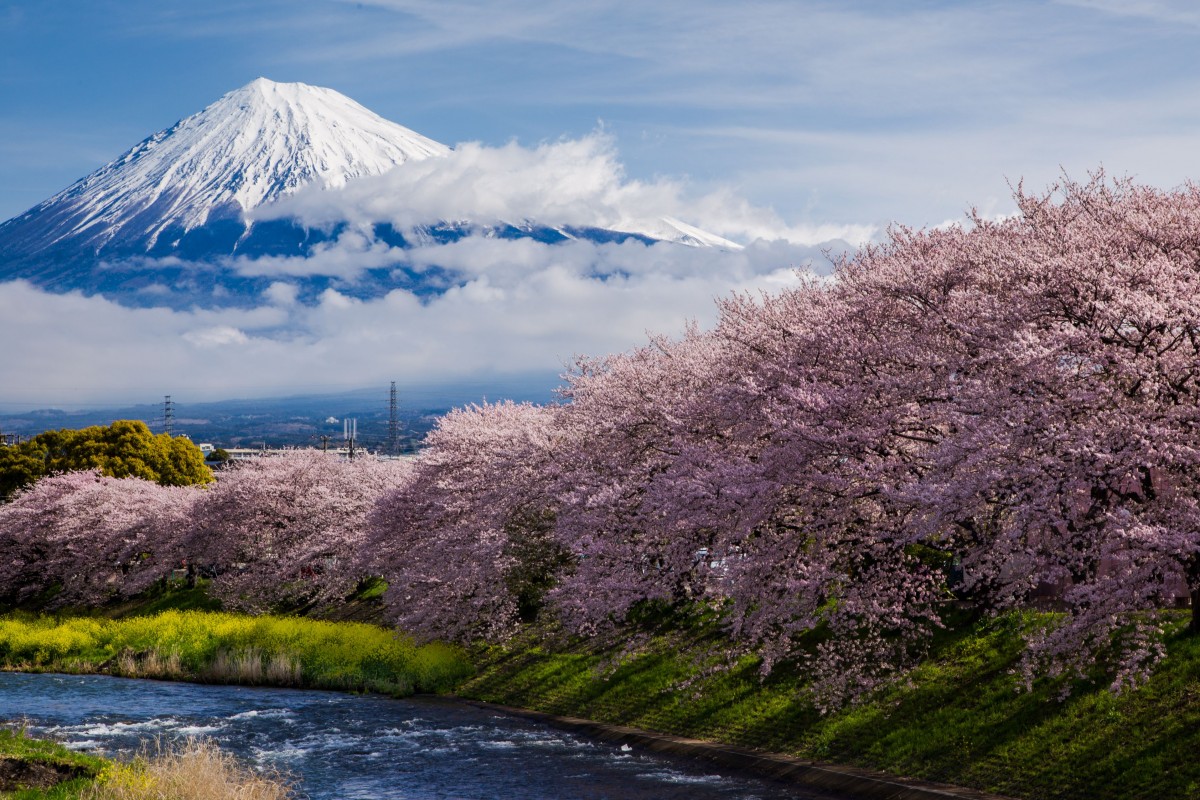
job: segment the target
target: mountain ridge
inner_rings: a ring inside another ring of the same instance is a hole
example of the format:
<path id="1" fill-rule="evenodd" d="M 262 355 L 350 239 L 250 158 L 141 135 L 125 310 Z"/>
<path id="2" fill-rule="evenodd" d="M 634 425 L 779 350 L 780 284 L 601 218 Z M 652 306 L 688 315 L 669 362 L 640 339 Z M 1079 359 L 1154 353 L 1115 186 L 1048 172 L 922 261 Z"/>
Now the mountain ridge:
<path id="1" fill-rule="evenodd" d="M 357 177 L 381 174 L 407 161 L 445 155 L 451 148 L 379 116 L 338 92 L 301 83 L 281 84 L 260 77 L 170 127 L 151 135 L 112 161 L 13 220 L 42 214 L 62 205 L 51 246 L 68 236 L 83 234 L 83 242 L 102 251 L 105 244 L 131 231 L 134 236 L 147 236 L 151 250 L 161 234 L 175 223 L 186 233 L 234 210 L 244 213 L 310 185 L 337 189 Z M 149 227 L 139 227 L 154 210 Z"/>
<path id="2" fill-rule="evenodd" d="M 357 180 L 382 175 L 409 162 L 446 157 L 453 149 L 382 117 L 332 89 L 258 78 L 175 124 L 144 139 L 117 158 L 17 217 L 0 224 L 0 280 L 23 278 L 43 289 L 101 294 L 128 305 L 244 305 L 256 301 L 271 279 L 237 264 L 264 257 L 305 258 L 337 241 L 352 226 L 349 221 L 315 229 L 292 217 L 258 219 L 254 213 L 306 188 L 336 192 Z M 447 244 L 475 234 L 495 238 L 530 238 L 547 245 L 579 239 L 601 244 L 672 242 L 688 246 L 739 249 L 737 244 L 665 215 L 631 231 L 530 220 L 446 220 L 403 230 L 381 221 L 355 232 L 386 251 L 398 253 L 420 244 Z M 309 302 L 334 285 L 358 297 L 374 297 L 396 288 L 422 293 L 438 291 L 446 282 L 436 269 L 412 270 L 398 255 L 394 262 L 361 271 L 352 281 L 337 275 L 287 276 L 298 284 L 300 300 Z"/>

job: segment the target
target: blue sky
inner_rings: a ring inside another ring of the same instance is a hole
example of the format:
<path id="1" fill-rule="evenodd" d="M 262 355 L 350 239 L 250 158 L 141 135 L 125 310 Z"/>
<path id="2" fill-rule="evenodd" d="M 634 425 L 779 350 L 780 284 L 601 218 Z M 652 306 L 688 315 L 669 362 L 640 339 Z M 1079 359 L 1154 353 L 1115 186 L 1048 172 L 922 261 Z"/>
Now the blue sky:
<path id="1" fill-rule="evenodd" d="M 258 2 L 147 0 L 0 2 L 0 219 L 15 215 L 119 154 L 130 145 L 258 76 L 332 86 L 386 117 L 441 141 L 535 144 L 607 130 L 629 177 L 672 176 L 701 192 L 723 186 L 797 224 L 901 222 L 920 226 L 959 218 L 971 204 L 1000 213 L 1009 208 L 1007 180 L 1041 188 L 1065 170 L 1077 177 L 1096 166 L 1168 187 L 1200 174 L 1199 12 L 1192 3 L 1146 0 L 1071 0 L 1067 2 L 813 2 L 806 0 L 659 0 L 649 3 L 620 0 L 372 0 L 262 0 Z"/>
<path id="2" fill-rule="evenodd" d="M 315 305 L 297 304 L 291 278 L 314 265 L 275 264 L 278 280 L 250 309 L 129 309 L 97 296 L 59 295 L 0 278 L 0 338 L 11 373 L 38 377 L 0 386 L 0 409 L 149 401 L 170 393 L 179 401 L 288 394 L 499 373 L 554 373 L 580 353 L 597 355 L 644 344 L 647 332 L 675 334 L 690 320 L 709 325 L 717 316 L 713 299 L 735 291 L 774 291 L 795 281 L 794 266 L 829 267 L 822 254 L 830 240 L 876 237 L 893 221 L 918 228 L 962 219 L 972 205 L 988 216 L 1013 211 L 1010 183 L 1040 192 L 1065 173 L 1078 180 L 1096 168 L 1166 188 L 1200 176 L 1200 9 L 1185 0 L 1089 0 L 974 2 L 816 2 L 812 0 L 362 0 L 184 0 L 0 0 L 0 220 L 20 213 L 157 132 L 259 76 L 335 88 L 385 117 L 449 145 L 475 141 L 437 166 L 470 172 L 484 166 L 519 191 L 493 202 L 571 199 L 608 215 L 671 215 L 748 245 L 736 252 L 664 246 L 547 246 L 529 242 L 469 241 L 403 258 L 457 267 L 462 281 L 440 297 L 424 300 L 400 291 L 363 303 L 331 290 Z M 407 183 L 383 181 L 334 200 L 368 200 L 408 198 Z M 326 255 L 351 275 L 375 254 L 351 241 Z"/>

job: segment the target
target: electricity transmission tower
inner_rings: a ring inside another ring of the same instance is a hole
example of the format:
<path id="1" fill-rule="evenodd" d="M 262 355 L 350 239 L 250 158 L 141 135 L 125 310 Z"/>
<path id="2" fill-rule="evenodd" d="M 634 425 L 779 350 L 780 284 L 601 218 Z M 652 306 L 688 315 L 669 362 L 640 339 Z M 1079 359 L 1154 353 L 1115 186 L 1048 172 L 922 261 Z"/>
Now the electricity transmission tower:
<path id="1" fill-rule="evenodd" d="M 390 390 L 389 416 L 388 429 L 388 453 L 395 456 L 399 451 L 399 426 L 397 392 L 396 382 L 392 380 Z"/>

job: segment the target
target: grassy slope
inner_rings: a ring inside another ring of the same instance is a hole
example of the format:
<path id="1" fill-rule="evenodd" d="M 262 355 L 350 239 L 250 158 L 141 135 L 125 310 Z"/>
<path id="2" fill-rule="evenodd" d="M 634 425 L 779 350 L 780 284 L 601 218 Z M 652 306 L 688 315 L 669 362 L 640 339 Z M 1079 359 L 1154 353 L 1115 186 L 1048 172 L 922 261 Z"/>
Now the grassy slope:
<path id="1" fill-rule="evenodd" d="M 752 659 L 741 661 L 734 670 L 709 670 L 716 660 L 709 655 L 720 641 L 713 633 L 658 631 L 627 656 L 618 655 L 625 645 L 604 649 L 580 642 L 543 649 L 532 639 L 476 653 L 480 672 L 458 689 L 461 696 L 699 738 L 703 738 L 984 789 L 1021 798 L 1200 798 L 1200 642 L 1194 637 L 1172 639 L 1169 657 L 1144 688 L 1118 696 L 1099 686 L 1078 684 L 1067 701 L 1058 702 L 1058 686 L 1037 686 L 1033 692 L 1019 692 L 1011 671 L 1017 660 L 1019 617 L 970 627 L 940 644 L 932 661 L 914 675 L 911 686 L 892 688 L 860 706 L 824 717 L 800 697 L 804 676 L 779 670 L 763 682 Z"/>
<path id="2" fill-rule="evenodd" d="M 0 668 L 25 671 L 100 672 L 125 676 L 350 690 L 367 690 L 402 696 L 418 691 L 446 690 L 472 671 L 462 651 L 436 643 L 420 646 L 386 629 L 367 624 L 272 616 L 249 617 L 221 612 L 168 610 L 154 615 L 111 619 L 96 617 L 64 618 L 18 614 L 0 617 Z"/>
<path id="3" fill-rule="evenodd" d="M 803 756 L 981 788 L 1021 798 L 1180 798 L 1200 796 L 1200 639 L 1178 636 L 1170 641 L 1169 657 L 1141 690 L 1115 696 L 1101 686 L 1079 684 L 1066 702 L 1058 702 L 1059 686 L 1044 685 L 1022 693 L 1013 674 L 1024 619 L 1017 616 L 961 628 L 940 641 L 930 662 L 915 674 L 910 686 L 893 688 L 857 707 L 824 717 L 803 699 L 803 675 L 781 668 L 762 681 L 752 658 L 719 670 L 720 634 L 701 624 L 666 624 L 640 638 L 636 646 L 570 641 L 534 628 L 507 647 L 474 650 L 478 674 L 463 681 L 469 669 L 456 650 L 430 650 L 426 676 L 408 679 L 409 688 L 441 690 L 457 681 L 461 696 Z M 144 667 L 147 653 L 177 652 L 191 679 L 226 679 L 203 674 L 216 653 L 257 653 L 266 664 L 270 653 L 286 652 L 300 660 L 303 685 L 394 690 L 404 682 L 386 679 L 390 670 L 407 670 L 415 649 L 395 663 L 381 657 L 377 644 L 398 642 L 376 626 L 282 618 L 249 618 L 195 613 L 146 616 L 169 608 L 208 608 L 203 593 L 177 590 L 53 625 L 31 614 L 0 617 L 0 663 L 59 669 L 86 651 L 75 670 L 118 666 L 122 652 Z M 4 628 L 18 619 L 26 626 L 24 644 Z M 351 616 L 372 616 L 369 598 L 359 598 Z M 93 638 L 57 650 L 81 629 Z M 31 625 L 58 645 L 35 644 Z"/>
<path id="4" fill-rule="evenodd" d="M 65 781 L 50 789 L 43 790 L 29 789 L 0 794 L 4 797 L 16 800 L 66 800 L 79 797 L 81 792 L 92 783 L 95 776 L 99 774 L 107 762 L 97 758 L 74 752 L 56 743 L 27 737 L 22 729 L 0 729 L 0 757 L 10 757 L 26 761 L 33 761 L 55 765 L 78 767 L 83 771 L 81 777 Z"/>

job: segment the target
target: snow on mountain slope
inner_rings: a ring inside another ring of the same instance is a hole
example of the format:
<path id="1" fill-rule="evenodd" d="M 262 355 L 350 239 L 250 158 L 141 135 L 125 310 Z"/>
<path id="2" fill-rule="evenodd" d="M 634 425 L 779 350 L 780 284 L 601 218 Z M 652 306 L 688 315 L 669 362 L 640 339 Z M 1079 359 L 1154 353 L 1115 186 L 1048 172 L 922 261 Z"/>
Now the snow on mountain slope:
<path id="1" fill-rule="evenodd" d="M 743 246 L 732 241 L 690 225 L 672 217 L 662 217 L 653 221 L 641 222 L 626 226 L 620 226 L 622 230 L 647 236 L 653 239 L 668 241 L 695 247 L 711 247 L 727 250 L 742 250 Z"/>
<path id="2" fill-rule="evenodd" d="M 22 278 L 43 289 L 99 294 L 131 305 L 251 304 L 278 278 L 294 282 L 304 302 L 333 286 L 359 297 L 375 297 L 400 287 L 421 296 L 442 291 L 459 279 L 463 268 L 437 262 L 439 247 L 474 238 L 533 240 L 548 247 L 574 239 L 602 246 L 634 241 L 650 246 L 660 242 L 736 251 L 741 246 L 670 217 L 633 218 L 600 202 L 593 222 L 570 184 L 550 184 L 538 194 L 535 211 L 510 223 L 487 203 L 472 210 L 470 199 L 495 200 L 494 184 L 520 184 L 538 163 L 503 164 L 497 175 L 467 158 L 469 169 L 453 170 L 455 158 L 464 154 L 381 117 L 334 90 L 259 78 L 138 144 L 118 158 L 21 215 L 0 224 L 0 281 Z M 440 195 L 433 202 L 415 191 L 411 198 L 403 181 L 389 184 L 409 161 L 414 175 L 427 177 Z M 326 217 L 314 222 L 292 212 L 288 203 L 316 198 L 329 210 Z M 417 203 L 407 224 L 393 222 L 378 198 Z M 595 164 L 570 162 L 568 179 L 595 180 Z M 473 261 L 468 271 L 485 270 L 498 249 Z M 552 217 L 558 207 L 572 209 L 572 223 Z M 405 254 L 422 249 L 420 268 Z M 447 212 L 466 201 L 466 214 Z M 557 181 L 563 167 L 551 163 Z M 322 191 L 297 195 L 308 186 Z M 368 179 L 389 173 L 382 183 Z"/>
<path id="3" fill-rule="evenodd" d="M 165 229 L 177 227 L 186 232 L 206 224 L 212 216 L 234 216 L 312 184 L 338 189 L 354 178 L 381 174 L 404 162 L 444 155 L 450 148 L 381 117 L 334 90 L 297 83 L 276 83 L 261 77 L 193 115 L 143 141 L 117 159 L 41 204 L 30 213 L 66 205 L 73 213 L 61 214 L 50 244 L 65 237 L 82 235 L 96 248 L 115 238 L 147 237 L 150 246 Z"/>

